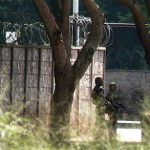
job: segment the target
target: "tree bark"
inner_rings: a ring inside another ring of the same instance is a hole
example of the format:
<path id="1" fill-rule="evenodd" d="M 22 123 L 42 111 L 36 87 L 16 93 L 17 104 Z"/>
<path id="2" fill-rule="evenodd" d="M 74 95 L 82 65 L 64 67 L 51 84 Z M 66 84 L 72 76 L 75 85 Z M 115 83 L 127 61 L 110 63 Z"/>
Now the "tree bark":
<path id="1" fill-rule="evenodd" d="M 87 69 L 87 68 L 91 62 L 94 54 L 99 44 L 102 39 L 103 28 L 105 17 L 104 19 L 104 15 L 100 8 L 94 1 L 90 0 L 82 0 L 82 1 L 86 8 L 89 13 L 90 16 L 92 20 L 92 28 L 89 35 L 87 40 L 85 44 L 79 53 L 78 57 L 74 64 L 73 69 L 74 67 L 74 75 L 77 81 L 80 80 L 83 75 Z"/>
<path id="2" fill-rule="evenodd" d="M 70 11 L 71 1 L 69 0 L 62 0 L 62 4 L 61 15 L 62 13 L 61 17 L 62 21 L 61 19 L 61 24 L 60 28 L 61 28 L 63 38 L 65 45 L 66 50 L 69 58 L 70 58 L 71 54 L 71 37 L 70 30 L 69 25 L 70 27 L 69 22 Z"/>
<path id="3" fill-rule="evenodd" d="M 65 69 L 71 67 L 71 64 L 65 48 L 64 42 L 62 37 L 62 33 L 57 24 L 54 17 L 51 12 L 49 8 L 48 7 L 47 2 L 46 4 L 45 0 L 32 0 L 37 8 L 40 16 L 43 21 L 44 25 L 46 29 L 46 31 L 48 35 L 52 49 L 53 56 L 55 63 L 55 65 L 60 72 L 63 72 L 64 70 Z"/>
<path id="4" fill-rule="evenodd" d="M 52 140 L 58 143 L 70 137 L 69 133 L 70 131 L 69 129 L 70 115 L 73 98 L 73 94 L 75 89 L 75 87 L 73 83 L 73 81 L 71 77 L 67 77 L 61 82 L 58 83 L 60 84 L 56 86 L 55 89 L 51 111 L 51 126 L 50 126 L 52 133 Z M 64 83 L 65 81 L 65 85 Z"/>
<path id="5" fill-rule="evenodd" d="M 102 32 L 104 21 L 104 15 L 100 9 L 93 0 L 82 0 L 88 11 L 91 17 L 92 21 L 92 28 L 90 34 L 77 59 L 73 66 L 71 66 L 69 49 L 69 44 L 67 43 L 69 40 L 69 31 L 67 31 L 69 24 L 69 20 L 70 0 L 66 1 L 62 0 L 63 7 L 62 8 L 62 24 L 61 31 L 58 26 L 52 14 L 45 1 L 46 0 L 32 0 L 37 8 L 40 15 L 42 19 L 48 35 L 52 49 L 52 53 L 55 63 L 54 67 L 55 83 L 55 89 L 52 101 L 51 114 L 51 120 L 50 124 L 53 139 L 57 142 L 61 141 L 68 136 L 69 130 L 70 114 L 74 91 L 76 86 L 83 75 L 87 69 L 88 66 L 92 60 L 95 51 L 102 38 Z"/>
<path id="6" fill-rule="evenodd" d="M 40 16 L 41 16 L 49 38 L 52 50 L 52 53 L 55 64 L 54 65 L 55 85 L 55 89 L 54 93 L 53 98 L 51 101 L 52 104 L 51 111 L 50 127 L 53 134 L 51 134 L 53 142 L 57 142 L 60 140 L 62 141 L 65 136 L 68 135 L 67 127 L 65 127 L 69 125 L 69 114 L 71 106 L 74 89 L 73 85 L 72 74 L 71 63 L 67 53 L 65 45 L 62 37 L 62 33 L 55 20 L 55 19 L 52 14 L 45 1 L 43 0 L 33 0 L 34 3 L 38 10 Z M 65 25 L 67 21 L 64 21 Z"/>
<path id="7" fill-rule="evenodd" d="M 119 0 L 120 4 L 121 2 L 122 4 L 127 6 L 131 12 L 133 16 L 133 17 L 136 27 L 140 40 L 144 48 L 145 52 L 145 59 L 148 65 L 149 63 L 150 65 L 150 41 L 148 33 L 148 30 L 146 29 L 144 17 L 141 10 L 140 6 L 136 3 L 134 3 L 130 0 Z"/>

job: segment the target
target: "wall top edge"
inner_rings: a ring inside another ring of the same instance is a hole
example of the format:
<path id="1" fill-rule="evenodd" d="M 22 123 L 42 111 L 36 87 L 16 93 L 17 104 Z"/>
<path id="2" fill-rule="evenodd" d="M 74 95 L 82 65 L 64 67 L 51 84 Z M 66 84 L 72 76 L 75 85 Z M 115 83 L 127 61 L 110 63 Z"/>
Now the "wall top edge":
<path id="1" fill-rule="evenodd" d="M 47 49 L 51 49 L 51 46 L 49 45 L 40 46 L 34 45 L 18 45 L 12 44 L 8 44 L 6 45 L 0 45 L 0 48 L 13 48 L 11 47 L 16 48 L 40 48 Z M 105 51 L 106 49 L 106 47 L 98 47 L 97 50 L 100 50 Z M 76 46 L 71 46 L 72 49 L 81 49 L 82 47 L 81 46 L 75 47 Z"/>
<path id="2" fill-rule="evenodd" d="M 82 46 L 71 46 L 72 49 L 82 49 Z M 97 50 L 101 50 L 105 51 L 106 49 L 106 47 L 98 47 Z"/>
<path id="3" fill-rule="evenodd" d="M 13 48 L 11 47 L 16 48 L 38 48 L 48 49 L 52 48 L 48 45 L 43 46 L 31 45 L 18 45 L 12 44 L 9 44 L 5 45 L 0 45 L 0 48 Z"/>
<path id="4" fill-rule="evenodd" d="M 131 70 L 117 69 L 107 69 L 105 70 L 106 74 L 108 72 L 146 72 L 150 73 L 150 70 Z"/>

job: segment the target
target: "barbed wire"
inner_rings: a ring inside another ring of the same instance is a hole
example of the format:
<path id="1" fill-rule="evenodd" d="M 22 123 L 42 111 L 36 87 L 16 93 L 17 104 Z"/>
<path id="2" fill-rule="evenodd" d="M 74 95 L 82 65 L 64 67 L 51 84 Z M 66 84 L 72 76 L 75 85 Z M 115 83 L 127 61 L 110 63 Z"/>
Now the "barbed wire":
<path id="1" fill-rule="evenodd" d="M 78 26 L 86 26 L 87 24 L 91 24 L 91 22 L 92 22 L 90 17 L 81 16 L 75 15 L 77 16 L 73 15 L 71 16 L 69 16 L 69 21 L 71 25 L 75 23 L 77 23 Z"/>
<path id="2" fill-rule="evenodd" d="M 87 39 L 88 35 L 90 32 L 92 22 L 90 17 L 81 16 L 75 15 L 73 15 L 69 17 L 70 25 L 73 26 L 75 24 L 80 27 L 80 29 L 79 27 L 81 33 L 80 35 L 85 35 L 81 37 L 80 38 L 80 44 L 83 45 L 85 40 Z M 103 35 L 101 43 L 100 42 L 99 46 L 107 47 L 110 46 L 113 42 L 113 31 L 110 25 L 106 23 L 105 23 L 103 27 Z M 82 33 L 83 31 L 83 34 Z"/>
<path id="3" fill-rule="evenodd" d="M 108 46 L 112 45 L 113 41 L 113 30 L 109 24 L 105 23 L 103 27 L 103 38 L 101 39 L 103 39 L 101 43 L 100 42 L 100 46 L 104 47 L 108 47 Z"/>
<path id="4" fill-rule="evenodd" d="M 14 44 L 20 43 L 28 45 L 49 45 L 49 42 L 47 34 L 45 30 L 44 25 L 39 22 L 37 22 L 30 24 L 22 24 L 24 25 L 18 24 L 13 24 L 9 22 L 1 22 L 1 27 L 3 27 L 2 31 L 6 39 L 5 38 L 6 42 L 8 39 L 13 38 L 14 38 L 12 33 L 12 37 L 11 38 L 11 33 L 10 34 L 10 36 L 6 37 L 5 33 L 8 32 L 14 32 L 15 32 L 16 40 L 12 41 Z"/>
<path id="5" fill-rule="evenodd" d="M 50 43 L 45 29 L 43 24 L 41 22 L 37 22 L 30 24 L 24 23 L 26 24 L 19 24 L 15 23 L 15 24 L 8 22 L 0 22 L 4 34 L 7 32 L 15 32 L 16 39 L 12 40 L 14 44 L 20 44 L 31 45 L 50 45 Z M 70 16 L 69 19 L 70 24 L 70 28 L 73 28 L 73 25 L 75 25 L 79 27 L 80 36 L 79 39 L 80 46 L 84 45 L 89 33 L 90 33 L 91 27 L 92 22 L 90 17 L 78 16 Z M 106 47 L 111 45 L 113 41 L 113 31 L 109 24 L 105 23 L 103 27 L 103 35 L 102 42 L 98 45 Z M 8 35 L 7 38 L 5 34 L 5 41 L 7 41 L 11 38 L 13 39 L 14 37 L 9 33 L 9 37 Z M 71 33 L 72 35 L 73 37 L 73 33 Z"/>

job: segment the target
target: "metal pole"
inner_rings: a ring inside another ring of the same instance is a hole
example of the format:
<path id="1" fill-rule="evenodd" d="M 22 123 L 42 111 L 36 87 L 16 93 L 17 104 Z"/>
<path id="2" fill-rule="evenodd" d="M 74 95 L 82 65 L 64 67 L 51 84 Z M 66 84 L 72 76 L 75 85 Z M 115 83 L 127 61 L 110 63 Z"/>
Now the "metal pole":
<path id="1" fill-rule="evenodd" d="M 79 46 L 79 31 L 80 29 L 78 25 L 77 21 L 74 20 L 73 23 L 73 45 L 75 46 Z M 78 20 L 79 12 L 79 0 L 73 0 L 73 16 L 74 16 L 76 20 Z"/>
<path id="2" fill-rule="evenodd" d="M 78 14 L 79 12 L 79 0 L 73 0 L 73 14 Z"/>

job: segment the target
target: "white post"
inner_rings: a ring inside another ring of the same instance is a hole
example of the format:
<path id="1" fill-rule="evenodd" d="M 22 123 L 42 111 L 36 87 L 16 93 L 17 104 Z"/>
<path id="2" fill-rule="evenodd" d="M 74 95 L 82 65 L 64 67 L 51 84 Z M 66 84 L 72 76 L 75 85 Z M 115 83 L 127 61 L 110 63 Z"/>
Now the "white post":
<path id="1" fill-rule="evenodd" d="M 79 31 L 80 29 L 76 22 L 73 23 L 76 24 L 72 27 L 74 28 L 73 31 L 74 29 L 73 36 L 73 40 L 74 46 L 79 46 Z M 79 0 L 73 0 L 73 12 L 74 18 L 75 16 L 78 20 L 79 12 Z"/>
<path id="2" fill-rule="evenodd" d="M 79 13 L 79 0 L 73 0 L 73 15 L 75 15 Z"/>

